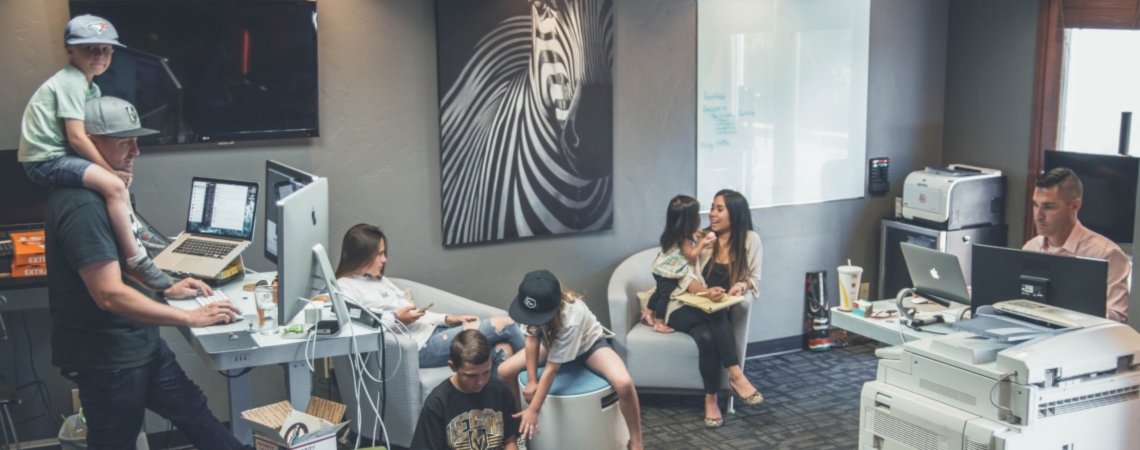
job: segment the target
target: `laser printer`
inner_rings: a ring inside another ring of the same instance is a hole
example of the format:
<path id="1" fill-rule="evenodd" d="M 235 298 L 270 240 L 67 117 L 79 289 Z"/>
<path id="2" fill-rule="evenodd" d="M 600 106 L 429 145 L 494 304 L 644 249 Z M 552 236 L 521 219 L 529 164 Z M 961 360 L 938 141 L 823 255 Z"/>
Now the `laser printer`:
<path id="1" fill-rule="evenodd" d="M 912 172 L 906 177 L 903 190 L 902 217 L 937 229 L 954 230 L 977 226 L 993 225 L 1004 223 L 1005 190 L 1005 180 L 1000 170 L 957 164 L 953 164 L 945 168 L 928 167 L 921 171 Z"/>
<path id="2" fill-rule="evenodd" d="M 915 341 L 875 351 L 879 358 L 876 379 L 865 384 L 861 393 L 859 450 L 911 450 L 1026 450 L 1140 449 L 1140 427 L 1134 425 L 1140 411 L 1140 334 L 1127 325 L 1022 299 L 994 303 L 988 312 L 979 307 L 977 315 L 1005 323 L 986 331 L 991 335 L 1021 337 L 1004 341 L 966 331 Z M 1030 329 L 1039 329 L 1041 333 L 1024 333 Z"/>

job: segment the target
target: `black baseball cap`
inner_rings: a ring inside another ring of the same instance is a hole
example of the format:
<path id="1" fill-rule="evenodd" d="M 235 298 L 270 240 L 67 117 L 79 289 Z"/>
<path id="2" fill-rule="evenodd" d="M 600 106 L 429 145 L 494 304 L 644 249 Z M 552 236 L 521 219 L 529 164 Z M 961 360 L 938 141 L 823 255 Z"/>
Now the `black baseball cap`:
<path id="1" fill-rule="evenodd" d="M 559 311 L 562 295 L 560 284 L 556 277 L 550 272 L 546 270 L 536 270 L 526 274 L 519 288 L 518 293 L 510 307 L 509 314 L 512 319 L 521 324 L 537 326 L 548 323 Z"/>

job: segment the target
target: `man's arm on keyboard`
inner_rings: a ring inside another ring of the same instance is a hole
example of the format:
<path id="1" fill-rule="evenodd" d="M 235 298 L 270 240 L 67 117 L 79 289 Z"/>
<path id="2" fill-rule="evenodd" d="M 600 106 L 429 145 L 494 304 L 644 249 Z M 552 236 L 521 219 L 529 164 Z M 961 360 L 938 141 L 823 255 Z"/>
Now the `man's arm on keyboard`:
<path id="1" fill-rule="evenodd" d="M 106 260 L 89 264 L 80 268 L 79 272 L 90 294 L 100 308 L 139 323 L 163 326 L 185 326 L 198 327 L 211 325 L 220 322 L 231 323 L 234 317 L 241 314 L 237 307 L 228 301 L 221 301 L 193 310 L 187 311 L 154 301 L 122 282 L 118 260 Z M 179 282 L 165 292 L 172 298 L 182 298 L 191 297 L 197 293 L 199 280 L 188 279 Z"/>

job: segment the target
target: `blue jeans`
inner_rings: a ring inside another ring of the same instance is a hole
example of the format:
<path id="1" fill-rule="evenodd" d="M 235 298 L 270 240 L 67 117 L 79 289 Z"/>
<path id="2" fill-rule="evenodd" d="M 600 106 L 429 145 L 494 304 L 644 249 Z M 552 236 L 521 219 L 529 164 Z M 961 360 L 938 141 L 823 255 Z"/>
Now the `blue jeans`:
<path id="1" fill-rule="evenodd" d="M 51 187 L 60 187 L 83 188 L 83 174 L 94 163 L 81 157 L 74 155 L 66 155 L 50 160 L 44 161 L 24 162 L 24 171 L 34 183 Z"/>
<path id="2" fill-rule="evenodd" d="M 515 353 L 525 348 L 525 334 L 516 323 L 504 326 L 501 331 L 497 332 L 489 317 L 480 318 L 478 331 L 488 339 L 492 347 L 492 376 L 497 376 L 497 368 L 507 357 L 505 351 L 493 348 L 497 345 L 504 342 L 509 344 Z M 419 351 L 419 367 L 424 368 L 445 367 L 450 357 L 450 348 L 453 338 L 464 329 L 462 325 L 455 327 L 441 326 L 436 328 L 431 337 Z"/>
<path id="3" fill-rule="evenodd" d="M 61 374 L 77 384 L 85 418 L 89 429 L 87 439 L 88 448 L 92 450 L 111 449 L 117 450 L 133 448 L 144 421 L 144 410 L 149 409 L 169 420 L 199 449 L 253 449 L 240 443 L 233 435 L 213 414 L 207 406 L 207 400 L 200 388 L 186 376 L 164 340 L 160 340 L 160 345 L 153 360 L 140 367 L 116 370 L 62 369 Z"/>

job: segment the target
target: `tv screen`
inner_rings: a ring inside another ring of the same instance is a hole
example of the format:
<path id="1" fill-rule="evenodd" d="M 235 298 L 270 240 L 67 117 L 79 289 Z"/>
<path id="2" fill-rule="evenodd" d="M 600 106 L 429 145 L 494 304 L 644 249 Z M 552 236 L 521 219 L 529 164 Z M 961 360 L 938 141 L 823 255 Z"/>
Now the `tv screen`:
<path id="1" fill-rule="evenodd" d="M 1138 176 L 1140 172 L 1140 158 L 1115 155 L 1094 154 L 1063 151 L 1044 151 L 1044 168 L 1045 172 L 1058 167 L 1066 167 L 1072 170 L 1081 180 L 1083 187 L 1082 206 L 1078 213 L 1078 218 L 1083 226 L 1119 244 L 1132 244 L 1135 222 Z"/>
<path id="2" fill-rule="evenodd" d="M 104 95 L 128 99 L 138 110 L 144 127 L 159 130 L 159 134 L 138 139 L 144 145 L 306 137 L 318 136 L 317 28 L 315 1 L 201 1 L 173 0 L 157 1 L 70 1 L 71 15 L 91 14 L 105 18 L 115 26 L 126 49 L 116 47 L 109 69 L 95 80 Z"/>

